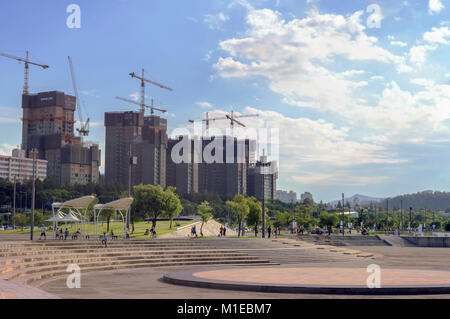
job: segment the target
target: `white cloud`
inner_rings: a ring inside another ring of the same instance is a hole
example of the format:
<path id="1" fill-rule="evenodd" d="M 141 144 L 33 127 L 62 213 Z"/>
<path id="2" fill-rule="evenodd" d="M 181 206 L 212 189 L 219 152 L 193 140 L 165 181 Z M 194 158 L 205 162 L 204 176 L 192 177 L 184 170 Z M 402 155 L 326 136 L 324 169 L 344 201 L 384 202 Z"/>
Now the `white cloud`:
<path id="1" fill-rule="evenodd" d="M 221 12 L 217 14 L 208 14 L 204 15 L 204 19 L 203 21 L 207 24 L 210 29 L 215 30 L 220 30 L 222 27 L 223 23 L 229 20 L 229 19 L 230 18 L 223 13 Z"/>
<path id="2" fill-rule="evenodd" d="M 12 150 L 18 147 L 19 146 L 14 145 L 6 144 L 8 143 L 4 143 L 0 145 L 0 155 L 9 156 L 13 155 L 12 154 Z"/>
<path id="3" fill-rule="evenodd" d="M 447 27 L 442 27 L 438 28 L 434 27 L 433 26 L 432 31 L 424 33 L 423 38 L 423 39 L 429 43 L 435 44 L 435 43 L 447 45 L 450 44 L 450 29 Z"/>
<path id="4" fill-rule="evenodd" d="M 428 11 L 430 15 L 433 15 L 434 13 L 438 13 L 440 12 L 445 8 L 443 4 L 440 0 L 429 0 L 429 9 Z"/>
<path id="5" fill-rule="evenodd" d="M 385 68 L 391 66 L 397 67 L 399 71 L 413 71 L 412 67 L 405 63 L 406 57 L 416 66 L 425 62 L 427 52 L 435 50 L 437 45 L 427 44 L 413 46 L 405 57 L 399 57 L 377 45 L 378 40 L 365 34 L 365 26 L 360 22 L 361 13 L 359 12 L 347 17 L 329 14 L 320 14 L 315 10 L 310 11 L 306 18 L 285 21 L 279 12 L 267 9 L 250 11 L 247 17 L 248 29 L 242 38 L 233 38 L 220 43 L 221 48 L 230 56 L 220 57 L 214 66 L 218 75 L 224 78 L 262 77 L 268 80 L 269 89 L 282 96 L 284 102 L 295 106 L 311 108 L 323 114 L 341 118 L 353 129 L 365 132 L 364 140 L 379 146 L 400 143 L 414 143 L 450 137 L 450 127 L 444 123 L 449 119 L 450 87 L 449 86 L 414 80 L 422 85 L 413 93 L 403 89 L 395 82 L 388 83 L 384 90 L 376 95 L 375 100 L 368 102 L 366 96 L 361 96 L 361 88 L 368 85 L 368 81 L 354 81 L 352 77 L 365 70 L 356 69 L 338 73 L 330 69 L 337 57 L 359 65 L 365 62 L 378 63 Z M 370 80 L 384 80 L 379 76 L 373 76 Z"/>
<path id="6" fill-rule="evenodd" d="M 384 78 L 385 77 L 381 76 L 377 75 L 379 76 L 371 76 L 370 79 L 373 80 L 384 80 Z"/>
<path id="7" fill-rule="evenodd" d="M 433 51 L 437 49 L 437 45 L 418 45 L 412 47 L 409 52 L 409 61 L 414 64 L 419 65 L 423 64 L 426 60 L 427 54 L 428 52 Z"/>
<path id="8" fill-rule="evenodd" d="M 406 47 L 408 44 L 404 42 L 400 41 L 391 41 L 390 44 L 394 46 Z"/>
<path id="9" fill-rule="evenodd" d="M 197 105 L 204 109 L 208 108 L 212 108 L 214 106 L 211 103 L 207 102 L 196 102 Z"/>

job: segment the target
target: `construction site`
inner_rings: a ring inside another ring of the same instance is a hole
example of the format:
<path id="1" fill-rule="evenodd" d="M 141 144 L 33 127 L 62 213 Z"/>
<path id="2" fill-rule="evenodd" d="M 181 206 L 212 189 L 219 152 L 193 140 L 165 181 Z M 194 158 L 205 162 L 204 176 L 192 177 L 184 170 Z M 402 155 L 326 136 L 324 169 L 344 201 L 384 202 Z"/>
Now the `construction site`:
<path id="1" fill-rule="evenodd" d="M 172 149 L 181 140 L 179 136 L 169 137 L 167 120 L 154 113 L 166 114 L 167 110 L 155 105 L 153 97 L 150 103 L 146 103 L 146 85 L 150 85 L 169 91 L 173 89 L 148 78 L 144 69 L 138 74 L 132 72 L 128 74 L 132 79 L 139 81 L 140 101 L 117 96 L 117 99 L 139 110 L 104 112 L 105 139 L 104 178 L 100 178 L 101 154 L 98 144 L 85 141 L 89 134 L 90 119 L 86 107 L 80 98 L 72 58 L 68 56 L 68 65 L 73 87 L 73 96 L 60 91 L 29 93 L 29 66 L 35 66 L 45 70 L 50 66 L 30 61 L 28 51 L 24 59 L 2 52 L 1 56 L 21 62 L 25 67 L 22 100 L 22 139 L 21 148 L 29 159 L 34 153 L 38 159 L 47 161 L 47 177 L 62 185 L 100 183 L 103 179 L 106 184 L 114 183 L 131 186 L 141 184 L 159 185 L 164 188 L 168 186 L 174 186 L 182 193 L 205 192 L 216 193 L 223 197 L 231 197 L 238 193 L 260 197 L 275 199 L 277 173 L 263 175 L 261 166 L 276 166 L 275 162 L 263 163 L 267 158 L 256 161 L 256 141 L 248 139 L 240 140 L 233 136 L 209 136 L 210 125 L 217 121 L 228 121 L 232 133 L 235 127 L 246 127 L 240 118 L 250 118 L 259 116 L 254 114 L 236 114 L 232 111 L 224 116 L 210 117 L 207 111 L 204 119 L 196 120 L 189 120 L 189 124 L 198 124 L 205 128 L 205 137 L 197 137 L 190 140 L 201 139 L 201 152 L 213 141 L 223 144 L 223 158 L 233 158 L 233 162 L 195 163 L 193 150 L 189 162 L 175 163 L 171 157 Z M 244 161 L 237 161 L 238 149 L 243 149 Z M 261 184 L 265 185 L 264 191 L 258 188 Z M 231 142 L 231 150 L 226 144 Z M 151 114 L 146 115 L 147 108 Z"/>

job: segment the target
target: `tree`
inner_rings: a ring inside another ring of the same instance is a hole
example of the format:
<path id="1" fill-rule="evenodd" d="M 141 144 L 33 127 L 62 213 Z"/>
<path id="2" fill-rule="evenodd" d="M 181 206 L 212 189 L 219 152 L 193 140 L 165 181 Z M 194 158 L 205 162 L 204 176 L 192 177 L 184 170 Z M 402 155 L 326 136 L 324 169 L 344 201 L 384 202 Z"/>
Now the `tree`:
<path id="1" fill-rule="evenodd" d="M 208 222 L 211 218 L 212 217 L 212 213 L 211 213 L 213 210 L 208 201 L 203 201 L 201 205 L 198 206 L 198 213 L 201 217 L 202 222 L 200 231 L 200 235 L 203 236 L 203 232 L 202 231 L 204 224 Z"/>
<path id="2" fill-rule="evenodd" d="M 339 219 L 337 215 L 335 214 L 328 214 L 328 213 L 324 211 L 320 213 L 319 218 L 319 224 L 321 227 L 325 227 L 329 226 L 332 227 L 337 225 L 339 221 Z"/>
<path id="3" fill-rule="evenodd" d="M 21 213 L 16 213 L 13 219 L 15 223 L 15 225 L 20 226 L 22 229 L 23 230 L 25 225 L 27 224 L 28 220 L 27 216 L 25 214 Z"/>
<path id="4" fill-rule="evenodd" d="M 241 235 L 242 223 L 246 218 L 249 213 L 249 207 L 247 201 L 243 195 L 239 194 L 235 195 L 232 201 L 227 201 L 227 206 L 230 207 L 233 213 L 236 217 L 238 221 L 238 236 L 240 236 Z"/>
<path id="5" fill-rule="evenodd" d="M 249 213 L 247 216 L 246 220 L 248 225 L 250 226 L 254 226 L 255 230 L 255 236 L 257 236 L 257 231 L 259 222 L 262 220 L 262 204 L 255 199 L 257 198 L 251 197 L 250 197 L 245 200 L 247 200 L 247 204 L 249 207 Z"/>
<path id="6" fill-rule="evenodd" d="M 288 212 L 279 212 L 275 215 L 275 219 L 274 226 L 277 227 L 287 227 L 291 225 L 293 220 L 292 219 L 292 213 Z"/>
<path id="7" fill-rule="evenodd" d="M 133 207 L 136 213 L 142 216 L 148 216 L 152 221 L 152 227 L 156 230 L 156 226 L 157 218 L 163 214 L 164 214 L 165 204 L 165 199 L 164 190 L 158 185 L 145 185 L 141 184 L 141 185 L 134 186 L 134 196 Z"/>
<path id="8" fill-rule="evenodd" d="M 174 187 L 169 187 L 164 191 L 163 196 L 163 215 L 169 218 L 170 222 L 170 229 L 172 229 L 172 225 L 173 219 L 174 217 L 178 216 L 183 209 L 183 207 L 178 196 L 175 192 L 176 188 Z"/>

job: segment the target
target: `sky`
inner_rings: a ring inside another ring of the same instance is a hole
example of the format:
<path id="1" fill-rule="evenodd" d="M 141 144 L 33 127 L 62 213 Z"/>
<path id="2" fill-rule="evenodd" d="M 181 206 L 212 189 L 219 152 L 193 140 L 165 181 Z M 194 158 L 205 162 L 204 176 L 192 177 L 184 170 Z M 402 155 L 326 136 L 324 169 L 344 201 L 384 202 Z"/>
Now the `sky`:
<path id="1" fill-rule="evenodd" d="M 16 0 L 0 2 L 0 52 L 23 57 L 28 49 L 31 60 L 51 66 L 46 71 L 32 66 L 30 72 L 30 92 L 57 90 L 74 94 L 66 56 L 72 57 L 81 98 L 91 121 L 90 141 L 98 142 L 104 150 L 104 112 L 134 110 L 139 107 L 117 100 L 116 96 L 139 99 L 139 82 L 127 74 L 145 69 L 147 78 L 173 88 L 172 92 L 147 85 L 146 100 L 155 99 L 155 106 L 167 109 L 168 130 L 187 127 L 189 119 L 201 119 L 207 111 L 212 116 L 234 111 L 238 114 L 259 114 L 258 118 L 241 119 L 248 127 L 279 129 L 279 170 L 278 189 L 312 193 L 315 200 L 331 201 L 340 198 L 342 192 L 349 196 L 356 193 L 379 197 L 385 197 L 425 190 L 450 191 L 450 40 L 450 0 L 371 1 L 361 0 L 192 0 L 188 1 L 162 0 L 33 1 Z M 0 56 L 0 154 L 9 154 L 21 141 L 21 95 L 23 84 L 23 64 Z M 80 7 L 80 28 L 67 28 L 68 6 L 73 3 Z M 214 125 L 223 128 L 228 124 L 217 121 Z"/>

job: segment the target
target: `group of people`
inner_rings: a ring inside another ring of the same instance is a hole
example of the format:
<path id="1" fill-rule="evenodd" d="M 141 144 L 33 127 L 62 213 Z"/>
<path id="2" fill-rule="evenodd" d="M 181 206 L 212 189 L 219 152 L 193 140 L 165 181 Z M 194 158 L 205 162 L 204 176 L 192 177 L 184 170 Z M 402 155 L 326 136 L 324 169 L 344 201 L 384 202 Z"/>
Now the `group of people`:
<path id="1" fill-rule="evenodd" d="M 220 230 L 219 237 L 225 237 L 226 235 L 226 227 L 223 227 L 221 224 Z"/>
<path id="2" fill-rule="evenodd" d="M 66 240 L 69 237 L 70 233 L 67 227 L 63 233 L 63 228 L 56 228 L 56 232 L 55 233 L 56 239 L 62 240 Z M 72 240 L 73 239 L 77 238 L 79 234 L 81 234 L 79 230 L 77 230 L 77 232 L 72 236 Z M 43 233 L 41 233 L 41 239 L 43 234 Z M 44 237 L 45 237 L 45 231 L 44 233 Z M 45 228 L 44 226 L 43 229 Z M 78 235 L 75 235 L 76 234 Z"/>
<path id="3" fill-rule="evenodd" d="M 154 238 L 156 237 L 156 233 L 155 228 L 153 225 L 151 229 L 146 229 L 145 233 L 143 234 L 146 236 L 150 235 L 153 239 Z M 129 238 L 129 235 L 127 235 L 127 238 Z"/>
<path id="4" fill-rule="evenodd" d="M 276 236 L 281 235 L 281 228 L 279 227 L 272 228 L 269 224 L 268 230 L 267 228 L 268 234 L 268 238 L 270 238 L 272 236 L 278 237 Z"/>

